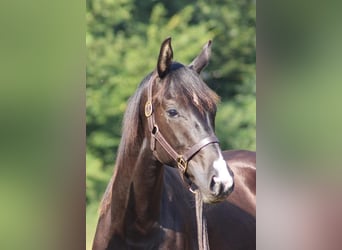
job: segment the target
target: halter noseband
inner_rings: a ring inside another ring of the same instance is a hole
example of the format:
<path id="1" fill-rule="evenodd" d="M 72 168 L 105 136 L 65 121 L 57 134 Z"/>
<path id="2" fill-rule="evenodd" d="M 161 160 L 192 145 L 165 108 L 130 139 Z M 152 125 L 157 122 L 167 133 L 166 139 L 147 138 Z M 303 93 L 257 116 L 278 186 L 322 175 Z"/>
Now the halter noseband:
<path id="1" fill-rule="evenodd" d="M 145 104 L 145 115 L 147 119 L 149 131 L 151 132 L 151 150 L 158 159 L 155 148 L 155 144 L 156 140 L 158 141 L 163 148 L 177 163 L 178 167 L 183 174 L 187 171 L 188 163 L 194 155 L 198 153 L 201 149 L 212 143 L 220 143 L 215 135 L 208 136 L 192 146 L 192 147 L 183 154 L 178 154 L 173 148 L 166 140 L 160 132 L 158 127 L 155 121 L 153 106 L 152 99 L 152 91 L 153 83 L 157 75 L 153 74 L 150 79 L 148 83 L 148 96 L 147 100 Z"/>

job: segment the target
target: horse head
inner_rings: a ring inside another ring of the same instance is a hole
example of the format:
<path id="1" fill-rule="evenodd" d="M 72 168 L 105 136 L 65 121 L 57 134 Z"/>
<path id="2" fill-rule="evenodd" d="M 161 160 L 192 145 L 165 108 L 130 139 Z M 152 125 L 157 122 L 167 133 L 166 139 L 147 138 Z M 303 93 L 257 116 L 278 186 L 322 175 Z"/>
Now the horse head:
<path id="1" fill-rule="evenodd" d="M 151 149 L 159 162 L 172 167 L 178 167 L 185 176 L 198 187 L 204 202 L 211 203 L 222 201 L 232 192 L 234 185 L 233 174 L 223 158 L 214 130 L 215 125 L 216 105 L 220 98 L 204 83 L 199 74 L 208 63 L 211 49 L 211 40 L 204 46 L 201 53 L 188 66 L 173 61 L 173 51 L 171 45 L 171 37 L 162 42 L 157 64 L 157 70 L 150 75 L 143 100 L 146 105 L 139 110 L 145 117 L 144 121 L 145 136 L 150 141 Z"/>

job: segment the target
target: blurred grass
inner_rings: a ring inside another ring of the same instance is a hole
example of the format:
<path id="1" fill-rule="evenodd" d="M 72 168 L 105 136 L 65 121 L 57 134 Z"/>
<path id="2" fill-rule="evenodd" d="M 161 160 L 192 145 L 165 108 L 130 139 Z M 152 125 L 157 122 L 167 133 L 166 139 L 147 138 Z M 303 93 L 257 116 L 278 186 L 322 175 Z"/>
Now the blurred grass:
<path id="1" fill-rule="evenodd" d="M 89 205 L 87 206 L 86 219 L 86 248 L 87 250 L 91 250 L 92 248 L 92 244 L 94 237 L 96 229 L 98 218 L 99 202 L 95 202 L 97 201 L 93 202 Z"/>
<path id="2" fill-rule="evenodd" d="M 86 203 L 86 248 L 90 250 L 92 246 L 92 243 L 95 232 L 98 219 L 98 214 L 100 202 L 102 198 L 104 191 L 106 188 L 112 174 L 113 169 L 109 168 L 103 169 L 103 162 L 99 160 L 95 157 L 88 153 L 86 157 L 86 187 L 87 199 L 90 199 L 92 201 Z"/>
<path id="3" fill-rule="evenodd" d="M 85 213 L 84 201 L 85 167 L 84 161 L 85 155 L 85 79 L 84 75 L 85 61 L 85 34 L 84 11 L 85 3 L 81 1 L 63 1 L 49 2 L 35 0 L 28 2 L 2 1 L 0 11 L 0 28 L 1 32 L 0 47 L 0 195 L 0 249 L 85 249 L 84 235 L 85 231 L 84 219 Z"/>
<path id="4" fill-rule="evenodd" d="M 341 203 L 342 199 L 340 194 L 342 179 L 341 155 L 342 127 L 341 97 L 342 89 L 342 67 L 341 58 L 342 30 L 337 24 L 341 22 L 341 2 L 337 1 L 322 2 L 294 1 L 276 1 L 257 8 L 263 28 L 258 30 L 258 70 L 257 110 L 258 136 L 258 167 L 257 182 L 258 188 L 257 228 L 258 248 L 266 250 L 281 249 L 300 249 L 304 250 L 341 249 L 342 241 L 340 235 L 342 226 Z"/>
<path id="5" fill-rule="evenodd" d="M 285 160 L 291 162 L 287 168 L 279 168 L 278 171 L 303 171 L 303 174 L 329 172 L 333 174 L 340 164 L 339 162 L 342 137 L 340 130 L 342 126 L 342 118 L 340 109 L 342 88 L 341 81 L 342 77 L 341 64 L 342 51 L 340 47 L 342 39 L 341 29 L 335 25 L 336 21 L 336 10 L 327 5 L 311 8 L 311 12 L 303 11 L 306 5 L 298 4 L 285 6 L 292 8 L 293 18 L 288 24 L 281 16 L 271 17 L 278 21 L 269 22 L 274 36 L 275 43 L 271 46 L 270 56 L 264 58 L 268 67 L 267 72 L 270 74 L 262 74 L 265 80 L 261 86 L 259 101 L 262 112 L 260 114 L 267 114 L 267 124 L 264 119 L 260 119 L 263 128 L 267 128 L 268 136 L 263 138 L 263 142 L 270 146 L 271 157 L 281 161 Z M 276 24 L 278 25 L 277 29 L 272 28 Z M 293 37 L 286 41 L 285 37 Z"/>

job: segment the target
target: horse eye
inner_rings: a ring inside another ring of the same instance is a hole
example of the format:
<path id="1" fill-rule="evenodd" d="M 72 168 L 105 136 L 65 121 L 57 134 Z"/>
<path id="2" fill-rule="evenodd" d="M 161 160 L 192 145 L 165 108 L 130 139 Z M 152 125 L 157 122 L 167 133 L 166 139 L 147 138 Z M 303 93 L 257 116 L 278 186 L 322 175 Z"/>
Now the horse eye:
<path id="1" fill-rule="evenodd" d="M 167 110 L 167 112 L 168 116 L 173 117 L 179 116 L 178 115 L 178 111 L 175 109 L 171 109 Z"/>

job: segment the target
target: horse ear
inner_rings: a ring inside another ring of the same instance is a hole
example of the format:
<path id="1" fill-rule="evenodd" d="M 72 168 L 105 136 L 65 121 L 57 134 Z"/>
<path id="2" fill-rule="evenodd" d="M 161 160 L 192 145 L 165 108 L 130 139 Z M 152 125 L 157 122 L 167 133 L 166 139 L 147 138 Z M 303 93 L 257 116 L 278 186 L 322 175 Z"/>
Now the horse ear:
<path id="1" fill-rule="evenodd" d="M 207 65 L 208 64 L 211 53 L 211 46 L 212 42 L 210 39 L 206 45 L 204 45 L 204 46 L 201 53 L 193 60 L 189 66 L 189 67 L 193 69 L 198 73 L 200 73 Z"/>
<path id="2" fill-rule="evenodd" d="M 170 37 L 165 40 L 164 41 L 161 46 L 159 56 L 158 58 L 157 69 L 159 77 L 161 78 L 165 77 L 165 76 L 169 71 L 172 63 L 173 53 L 171 45 L 171 37 Z"/>

